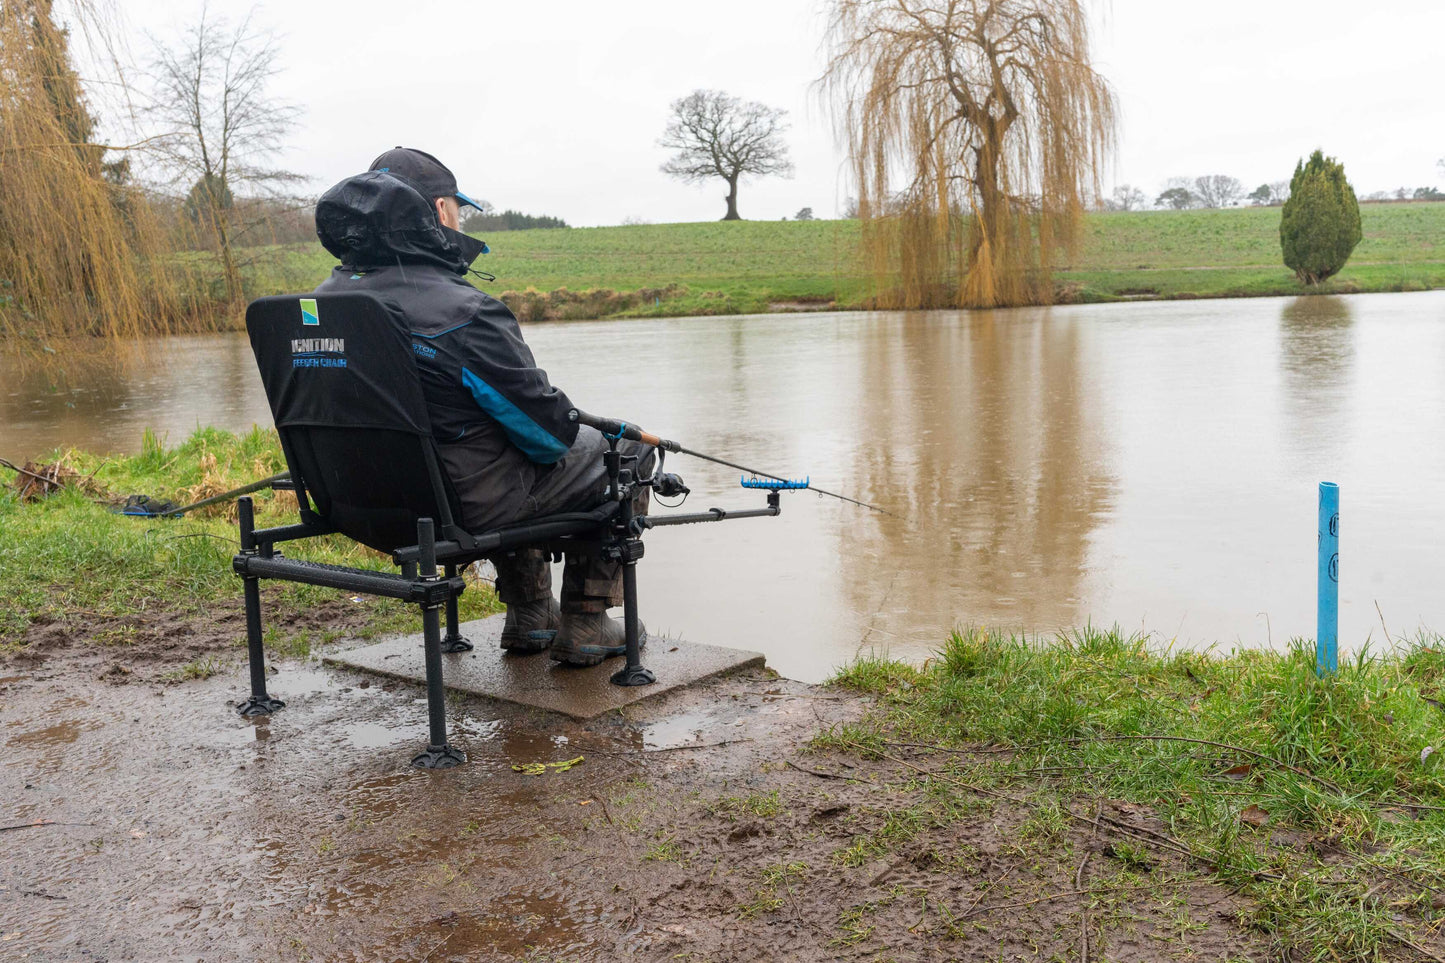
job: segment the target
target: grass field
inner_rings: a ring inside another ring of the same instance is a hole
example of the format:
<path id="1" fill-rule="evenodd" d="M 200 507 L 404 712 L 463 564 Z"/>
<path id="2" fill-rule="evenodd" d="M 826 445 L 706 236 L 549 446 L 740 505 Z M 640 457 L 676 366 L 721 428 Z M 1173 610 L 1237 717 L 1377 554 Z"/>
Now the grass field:
<path id="1" fill-rule="evenodd" d="M 1315 676 L 1313 645 L 1299 640 L 1290 652 L 1160 653 L 1118 631 L 1087 629 L 1043 641 L 983 630 L 957 631 L 935 658 L 921 666 L 867 659 L 846 668 L 833 683 L 876 695 L 878 704 L 860 723 L 831 729 L 816 740 L 815 748 L 891 761 L 933 795 L 895 808 L 879 831 L 855 840 L 861 857 L 879 860 L 925 849 L 955 820 L 987 821 L 988 809 L 1021 804 L 1034 812 L 1018 851 L 1022 860 L 1084 865 L 1089 850 L 1069 844 L 1071 827 L 1121 826 L 1133 839 L 1098 849 L 1093 865 L 1149 878 L 1149 867 L 1177 858 L 1251 900 L 1236 919 L 1246 929 L 1269 935 L 1290 961 L 1439 959 L 1440 893 L 1445 884 L 1445 772 L 1434 759 L 1445 738 L 1445 716 L 1438 707 L 1445 660 L 1439 637 L 1424 636 L 1389 657 L 1356 659 L 1328 681 Z M 1125 904 L 1126 913 L 1153 899 L 1148 883 Z M 1152 824 L 1131 823 L 1120 813 L 1147 814 Z M 1185 915 L 1180 933 L 1202 927 Z"/>
<path id="2" fill-rule="evenodd" d="M 478 282 L 490 293 L 608 288 L 623 292 L 681 284 L 686 293 L 634 304 L 602 305 L 598 311 L 622 316 L 745 313 L 766 311 L 778 303 L 832 301 L 841 307 L 860 307 L 871 289 L 855 261 L 858 221 L 769 222 L 742 221 L 505 232 L 485 235 L 493 253 L 479 259 L 475 267 L 497 276 L 496 282 Z M 1057 278 L 1071 300 L 1100 301 L 1126 297 L 1224 297 L 1298 294 L 1302 289 L 1281 263 L 1278 236 L 1279 208 L 1243 208 L 1209 211 L 1098 213 L 1086 218 L 1083 242 L 1073 262 L 1062 265 Z M 1317 290 L 1331 292 L 1420 290 L 1445 286 L 1445 202 L 1362 205 L 1364 238 L 1342 274 Z M 322 278 L 335 261 L 317 246 L 293 248 L 252 280 L 257 293 L 302 290 Z"/>

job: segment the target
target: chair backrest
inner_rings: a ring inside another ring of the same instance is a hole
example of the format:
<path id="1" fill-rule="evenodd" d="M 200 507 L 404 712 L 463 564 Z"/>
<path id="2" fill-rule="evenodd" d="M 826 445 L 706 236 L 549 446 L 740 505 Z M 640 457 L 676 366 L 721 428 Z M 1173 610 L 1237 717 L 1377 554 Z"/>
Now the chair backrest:
<path id="1" fill-rule="evenodd" d="M 247 330 L 305 519 L 312 512 L 338 531 L 370 547 L 387 552 L 416 543 L 416 521 L 423 516 L 436 520 L 441 538 L 456 538 L 457 499 L 439 464 L 409 338 L 380 300 L 359 292 L 324 295 L 266 297 L 250 303 L 246 316 Z"/>

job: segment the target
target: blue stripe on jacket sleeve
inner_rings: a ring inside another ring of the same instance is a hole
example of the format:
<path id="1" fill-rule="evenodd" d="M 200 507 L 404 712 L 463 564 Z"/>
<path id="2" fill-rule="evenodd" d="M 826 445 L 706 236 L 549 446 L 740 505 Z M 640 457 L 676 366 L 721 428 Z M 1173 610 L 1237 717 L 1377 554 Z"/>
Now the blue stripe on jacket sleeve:
<path id="1" fill-rule="evenodd" d="M 568 451 L 569 446 L 556 438 L 536 423 L 511 402 L 467 368 L 463 367 L 462 374 L 464 384 L 480 407 L 503 427 L 509 438 L 531 461 L 541 464 L 553 464 Z"/>

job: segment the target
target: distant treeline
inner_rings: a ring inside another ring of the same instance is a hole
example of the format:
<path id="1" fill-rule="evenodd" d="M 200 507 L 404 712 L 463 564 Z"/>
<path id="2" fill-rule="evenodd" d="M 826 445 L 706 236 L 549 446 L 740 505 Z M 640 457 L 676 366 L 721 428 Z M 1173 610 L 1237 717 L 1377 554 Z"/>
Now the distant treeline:
<path id="1" fill-rule="evenodd" d="M 536 229 L 569 228 L 568 224 L 562 219 L 548 216 L 536 216 L 509 209 L 501 212 L 474 212 L 462 219 L 463 230 L 469 233 L 513 231 Z"/>

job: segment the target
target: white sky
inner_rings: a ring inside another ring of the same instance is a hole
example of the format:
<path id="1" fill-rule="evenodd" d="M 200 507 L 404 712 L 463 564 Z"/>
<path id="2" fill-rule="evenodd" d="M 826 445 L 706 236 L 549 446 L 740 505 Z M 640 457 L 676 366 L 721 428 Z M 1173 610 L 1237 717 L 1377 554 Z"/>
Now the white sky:
<path id="1" fill-rule="evenodd" d="M 823 5 L 817 0 L 613 0 L 554 0 L 500 3 L 494 0 L 261 0 L 254 21 L 277 32 L 285 66 L 273 92 L 306 110 L 282 165 L 310 176 L 314 193 L 367 166 L 376 153 L 398 144 L 430 150 L 455 170 L 462 190 L 499 206 L 562 217 L 574 225 L 610 224 L 631 216 L 657 222 L 714 220 L 723 214 L 723 182 L 691 187 L 657 170 L 667 153 L 657 146 L 670 101 L 700 87 L 712 87 L 790 111 L 793 179 L 762 179 L 740 189 L 740 211 L 748 219 L 777 219 L 810 205 L 819 216 L 834 216 L 848 192 L 843 155 L 811 84 L 822 71 Z M 1166 0 L 1111 0 L 1096 33 L 1096 67 L 1115 85 L 1122 108 L 1122 140 L 1111 184 L 1129 182 L 1154 196 L 1168 177 L 1219 173 L 1239 177 L 1248 188 L 1289 177 L 1297 158 L 1318 146 L 1341 159 L 1358 193 L 1445 182 L 1435 160 L 1445 156 L 1440 37 L 1445 36 L 1443 0 L 1220 0 L 1198 5 Z M 200 14 L 201 0 L 119 0 L 130 57 L 148 57 L 147 32 L 164 38 Z M 252 7 L 250 0 L 210 0 L 210 13 L 239 19 Z"/>

